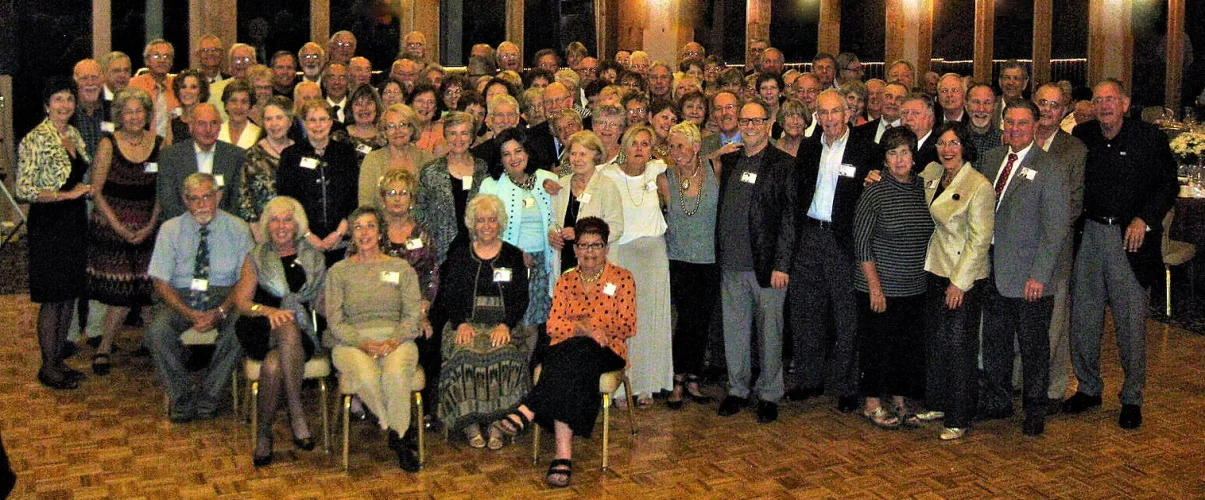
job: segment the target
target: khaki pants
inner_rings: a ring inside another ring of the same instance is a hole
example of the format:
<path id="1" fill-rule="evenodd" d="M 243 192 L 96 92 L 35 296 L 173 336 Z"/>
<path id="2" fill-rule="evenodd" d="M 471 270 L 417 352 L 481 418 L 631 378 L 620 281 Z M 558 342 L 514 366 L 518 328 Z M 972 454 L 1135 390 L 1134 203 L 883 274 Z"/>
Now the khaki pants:
<path id="1" fill-rule="evenodd" d="M 345 379 L 342 386 L 356 393 L 367 407 L 378 416 L 386 427 L 403 435 L 409 427 L 411 406 L 410 402 L 413 375 L 417 367 L 418 351 L 413 341 L 407 341 L 399 346 L 394 352 L 384 357 L 375 359 L 356 347 L 335 346 L 332 351 L 332 361 Z"/>

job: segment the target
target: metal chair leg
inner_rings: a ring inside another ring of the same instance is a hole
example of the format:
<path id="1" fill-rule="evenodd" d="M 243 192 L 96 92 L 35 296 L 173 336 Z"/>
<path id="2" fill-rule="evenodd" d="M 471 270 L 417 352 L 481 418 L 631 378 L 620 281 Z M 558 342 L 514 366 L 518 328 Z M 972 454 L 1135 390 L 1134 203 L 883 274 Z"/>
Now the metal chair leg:
<path id="1" fill-rule="evenodd" d="M 611 394 L 602 394 L 603 418 L 603 435 L 602 458 L 602 470 L 608 470 L 609 429 L 609 418 L 611 403 Z"/>
<path id="2" fill-rule="evenodd" d="M 258 391 L 259 387 L 258 380 L 250 381 L 248 403 L 247 408 L 251 423 L 251 432 L 252 446 L 255 446 L 258 433 Z"/>
<path id="3" fill-rule="evenodd" d="M 414 394 L 415 403 L 418 411 L 417 416 L 418 450 L 420 466 L 425 465 L 425 416 L 421 391 L 416 391 Z"/>
<path id="4" fill-rule="evenodd" d="M 238 363 L 233 371 L 231 378 L 232 390 L 231 388 L 232 398 L 232 408 L 233 414 L 237 417 L 239 414 L 239 399 L 241 394 L 239 390 L 238 373 L 239 375 Z"/>
<path id="5" fill-rule="evenodd" d="M 627 403 L 627 411 L 631 435 L 636 435 L 637 431 L 634 421 L 634 404 L 631 396 L 630 381 L 625 371 L 623 378 L 623 382 Z"/>
<path id="6" fill-rule="evenodd" d="M 343 469 L 346 473 L 349 467 L 349 438 L 350 416 L 350 409 L 351 395 L 343 395 L 342 412 L 343 427 L 342 442 L 343 446 L 342 451 L 342 461 Z"/>
<path id="7" fill-rule="evenodd" d="M 1170 266 L 1165 264 L 1165 282 L 1166 296 L 1165 313 L 1170 320 L 1171 316 L 1171 279 Z"/>
<path id="8" fill-rule="evenodd" d="M 325 378 L 318 379 L 320 391 L 320 405 L 323 429 L 323 447 L 325 454 L 330 454 L 330 443 L 329 422 L 327 410 L 328 387 Z"/>

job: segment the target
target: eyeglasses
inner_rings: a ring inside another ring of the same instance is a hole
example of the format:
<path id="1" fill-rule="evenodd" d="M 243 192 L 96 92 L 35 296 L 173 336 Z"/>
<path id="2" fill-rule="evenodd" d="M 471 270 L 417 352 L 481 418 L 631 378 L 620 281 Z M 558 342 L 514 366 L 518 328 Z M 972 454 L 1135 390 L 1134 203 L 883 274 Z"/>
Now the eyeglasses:
<path id="1" fill-rule="evenodd" d="M 411 193 L 407 190 L 401 190 L 391 189 L 383 193 L 383 197 L 388 198 L 392 198 L 405 196 L 409 196 Z"/>
<path id="2" fill-rule="evenodd" d="M 767 120 L 767 118 L 742 118 L 738 120 L 738 121 L 741 126 L 760 126 L 764 124 Z"/>
<path id="3" fill-rule="evenodd" d="M 203 201 L 207 203 L 212 202 L 216 199 L 216 194 L 212 193 L 208 193 L 200 196 L 190 195 L 184 195 L 185 200 L 189 203 L 197 203 Z"/>
<path id="4" fill-rule="evenodd" d="M 250 57 L 240 57 L 236 58 L 232 58 L 232 62 L 236 64 L 248 64 L 252 63 L 254 59 Z"/>
<path id="5" fill-rule="evenodd" d="M 580 243 L 575 243 L 574 245 L 577 249 L 582 250 L 600 250 L 608 246 L 604 243 L 600 242 L 593 243 L 588 243 L 584 244 Z"/>
<path id="6" fill-rule="evenodd" d="M 863 68 L 860 66 L 850 66 L 852 67 L 843 68 L 843 70 L 852 72 L 861 73 L 863 72 Z"/>
<path id="7" fill-rule="evenodd" d="M 612 122 L 604 121 L 600 120 L 593 123 L 595 129 L 601 129 L 605 128 L 610 129 L 618 129 L 622 127 L 621 123 L 616 122 Z"/>
<path id="8" fill-rule="evenodd" d="M 948 147 L 960 147 L 962 144 L 960 140 L 943 141 L 939 140 L 939 141 L 935 142 L 935 146 L 939 148 Z"/>
<path id="9" fill-rule="evenodd" d="M 354 44 L 350 42 L 337 42 L 333 44 L 336 47 L 345 48 L 349 48 L 353 46 Z"/>
<path id="10" fill-rule="evenodd" d="M 628 111 L 626 112 L 630 115 L 634 114 L 641 115 L 645 114 L 647 110 L 646 108 L 634 108 L 626 110 Z"/>
<path id="11" fill-rule="evenodd" d="M 1045 99 L 1037 100 L 1037 105 L 1040 107 L 1053 108 L 1057 107 L 1061 104 L 1057 101 L 1054 101 Z"/>
<path id="12" fill-rule="evenodd" d="M 406 123 L 391 123 L 383 125 L 383 128 L 387 131 L 391 132 L 399 130 L 410 130 L 410 125 Z"/>
<path id="13" fill-rule="evenodd" d="M 306 54 L 302 55 L 303 60 L 304 59 L 310 59 L 317 60 L 321 58 L 321 54 L 316 54 L 310 53 L 312 54 Z"/>
<path id="14" fill-rule="evenodd" d="M 1092 100 L 1092 104 L 1111 103 L 1120 102 L 1120 99 L 1115 96 L 1103 96 L 1101 97 L 1094 97 Z"/>
<path id="15" fill-rule="evenodd" d="M 173 59 L 173 54 L 160 54 L 151 54 L 147 57 L 152 60 L 169 60 Z"/>
<path id="16" fill-rule="evenodd" d="M 204 48 L 199 51 L 203 54 L 220 54 L 224 51 L 220 48 L 215 48 L 212 47 L 208 48 Z"/>

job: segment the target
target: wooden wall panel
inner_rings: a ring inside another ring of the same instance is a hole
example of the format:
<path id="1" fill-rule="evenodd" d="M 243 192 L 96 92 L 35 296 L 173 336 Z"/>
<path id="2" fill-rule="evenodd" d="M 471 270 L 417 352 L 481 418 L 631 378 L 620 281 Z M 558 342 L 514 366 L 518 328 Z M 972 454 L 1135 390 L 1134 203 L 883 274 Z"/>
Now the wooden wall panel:
<path id="1" fill-rule="evenodd" d="M 994 53 L 994 24 L 995 0 L 976 0 L 975 7 L 974 34 L 973 70 L 974 80 L 978 82 L 991 83 L 993 76 L 992 60 Z"/>
<path id="2" fill-rule="evenodd" d="M 1118 78 L 1127 88 L 1131 87 L 1133 40 L 1131 29 L 1132 0 L 1090 0 L 1089 9 L 1088 79 L 1091 86 L 1105 78 Z"/>
<path id="3" fill-rule="evenodd" d="M 505 0 L 505 29 L 506 39 L 517 45 L 521 58 L 525 54 L 524 41 L 525 4 L 524 0 Z"/>
<path id="4" fill-rule="evenodd" d="M 112 43 L 111 0 L 93 0 L 92 5 L 92 50 L 93 58 L 98 60 L 111 51 Z"/>
<path id="5" fill-rule="evenodd" d="M 1041 85 L 1050 81 L 1050 62 L 1052 46 L 1052 36 L 1053 0 L 1034 0 L 1033 38 L 1032 51 L 1031 79 L 1030 90 L 1036 89 Z"/>
<path id="6" fill-rule="evenodd" d="M 615 51 L 622 50 L 632 51 L 643 49 L 643 32 L 645 25 L 645 2 L 641 0 L 618 0 L 618 42 Z"/>
<path id="7" fill-rule="evenodd" d="M 767 40 L 772 47 L 774 40 L 769 40 L 769 30 L 771 19 L 771 4 L 770 0 L 748 0 L 746 8 L 746 28 L 745 61 L 750 61 L 751 59 L 749 48 L 750 42 L 756 39 L 760 39 Z M 785 43 L 788 41 L 779 41 L 779 43 Z"/>
<path id="8" fill-rule="evenodd" d="M 329 38 L 330 34 L 330 0 L 310 0 L 310 40 L 316 42 L 324 46 Z"/>
<path id="9" fill-rule="evenodd" d="M 916 66 L 915 82 L 921 85 L 925 73 L 929 70 L 932 51 L 933 9 L 934 0 L 886 0 L 886 53 L 885 62 L 889 64 L 897 60 L 911 61 Z"/>
<path id="10" fill-rule="evenodd" d="M 818 32 L 818 52 L 826 52 L 836 56 L 840 51 L 841 7 L 841 0 L 820 0 L 820 8 Z"/>
<path id="11" fill-rule="evenodd" d="M 200 38 L 209 34 L 217 35 L 223 41 L 224 49 L 228 49 L 237 39 L 237 0 L 189 0 L 189 45 L 192 49 L 188 55 L 188 67 L 198 67 L 200 63 L 197 50 L 200 46 Z M 326 14 L 329 20 L 329 3 Z"/>
<path id="12" fill-rule="evenodd" d="M 1184 54 L 1186 10 L 1185 0 L 1169 0 L 1168 9 L 1168 36 L 1166 74 L 1165 106 L 1179 112 L 1181 100 L 1181 88 L 1184 66 Z"/>

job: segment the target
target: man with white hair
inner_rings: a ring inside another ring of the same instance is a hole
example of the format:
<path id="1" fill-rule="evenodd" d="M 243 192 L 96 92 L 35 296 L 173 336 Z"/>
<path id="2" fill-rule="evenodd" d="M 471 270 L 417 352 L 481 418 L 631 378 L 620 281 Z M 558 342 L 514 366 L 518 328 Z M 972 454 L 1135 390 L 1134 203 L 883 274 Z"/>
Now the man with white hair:
<path id="1" fill-rule="evenodd" d="M 335 33 L 330 37 L 327 47 L 327 53 L 329 57 L 329 62 L 338 64 L 347 65 L 351 58 L 355 56 L 357 45 L 357 41 L 354 35 L 349 31 L 343 30 Z"/>
<path id="2" fill-rule="evenodd" d="M 229 49 L 229 66 L 231 73 L 231 77 L 216 83 L 210 86 L 209 103 L 214 105 L 218 110 L 224 122 L 229 118 L 221 99 L 226 87 L 234 81 L 246 79 L 247 70 L 258 62 L 254 47 L 244 43 L 236 43 Z"/>

